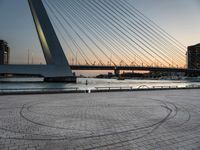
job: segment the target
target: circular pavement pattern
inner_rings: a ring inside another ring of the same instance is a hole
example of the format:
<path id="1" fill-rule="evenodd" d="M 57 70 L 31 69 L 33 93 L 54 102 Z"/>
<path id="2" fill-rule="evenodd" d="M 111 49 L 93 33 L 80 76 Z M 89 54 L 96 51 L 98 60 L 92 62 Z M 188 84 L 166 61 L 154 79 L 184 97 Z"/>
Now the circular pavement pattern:
<path id="1" fill-rule="evenodd" d="M 153 149 L 200 149 L 200 103 L 199 94 L 200 90 L 186 90 L 184 91 L 129 92 L 113 93 L 79 94 L 41 95 L 11 96 L 4 96 L 0 97 L 0 149 L 48 149 L 56 149 L 60 150 L 65 149 L 106 149 Z"/>

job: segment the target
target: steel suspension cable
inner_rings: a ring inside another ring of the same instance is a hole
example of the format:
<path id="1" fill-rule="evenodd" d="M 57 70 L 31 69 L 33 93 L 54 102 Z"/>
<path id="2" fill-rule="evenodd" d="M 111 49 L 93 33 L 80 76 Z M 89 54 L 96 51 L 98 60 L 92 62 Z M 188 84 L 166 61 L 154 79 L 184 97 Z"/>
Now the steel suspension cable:
<path id="1" fill-rule="evenodd" d="M 185 46 L 180 42 L 177 40 L 163 29 L 158 25 L 150 19 L 143 14 L 142 12 L 137 9 L 131 4 L 126 1 L 127 2 L 126 4 L 124 0 L 119 0 L 118 2 L 122 3 L 120 4 L 126 6 L 128 9 L 134 11 L 138 16 L 139 14 L 140 18 L 143 18 L 146 22 L 151 24 L 154 28 L 159 29 L 159 32 L 165 37 L 169 39 L 171 38 L 171 41 L 175 41 L 177 46 L 184 49 L 187 47 Z"/>
<path id="2" fill-rule="evenodd" d="M 100 50 L 100 51 L 104 56 L 108 58 L 109 61 L 110 58 L 109 57 L 99 45 L 91 38 L 87 32 L 85 32 L 84 28 L 83 30 L 81 26 L 77 24 L 73 17 L 71 17 L 71 15 L 67 12 L 65 10 L 65 13 L 76 27 L 79 28 L 80 31 L 94 44 L 96 48 Z M 57 3 L 56 7 L 57 5 L 60 11 L 61 8 L 61 5 Z M 115 62 L 114 62 L 111 60 L 114 65 L 116 65 Z"/>
<path id="3" fill-rule="evenodd" d="M 98 30 L 99 28 L 102 32 L 102 29 L 101 28 L 105 29 L 106 28 L 110 25 L 106 23 L 105 24 L 105 25 L 101 23 L 105 23 L 103 22 L 105 21 L 100 19 L 102 18 L 94 17 L 94 15 L 91 15 L 87 13 L 88 9 L 83 8 L 82 10 L 85 14 L 86 12 L 88 17 L 87 18 L 87 19 L 91 20 L 91 18 L 95 20 L 96 23 L 94 23 L 98 26 Z M 103 30 L 104 33 L 108 35 L 106 36 L 109 36 L 113 41 L 116 40 L 112 38 L 114 37 L 114 38 L 118 39 L 117 44 L 120 44 L 124 47 L 130 51 L 133 49 L 131 49 L 120 40 L 122 39 L 120 39 L 114 35 L 113 31 L 108 28 L 108 33 L 107 33 Z M 144 61 L 145 63 L 145 60 L 141 60 L 143 59 L 139 56 L 133 51 L 130 53 L 128 54 L 131 55 L 132 55 L 133 52 L 142 62 Z M 126 42 L 132 46 L 132 47 L 136 49 L 132 44 L 127 41 Z M 79 8 L 81 8 L 82 5 L 78 7 Z M 79 3 L 76 4 L 79 5 Z M 75 0 L 74 2 L 76 2 Z"/>
<path id="4" fill-rule="evenodd" d="M 106 5 L 104 2 L 106 1 L 104 0 L 103 2 L 99 0 L 98 2 L 102 2 L 103 6 L 101 7 L 108 8 L 106 11 L 107 12 L 116 19 L 117 19 L 113 14 L 118 15 L 121 19 L 122 20 L 131 27 L 126 26 L 131 32 L 135 34 L 141 39 L 149 46 L 151 47 L 151 50 L 156 50 L 161 54 L 159 55 L 157 54 L 162 60 L 169 64 L 171 64 L 164 58 L 168 58 L 169 60 L 169 57 L 161 51 L 159 51 L 161 50 L 157 48 L 151 43 L 155 43 L 154 42 L 140 31 L 134 26 L 128 22 L 128 21 L 123 18 L 127 16 L 122 15 L 123 17 L 120 16 L 121 14 L 121 13 L 117 10 L 114 8 L 116 7 L 110 7 L 110 4 L 109 6 L 107 2 Z M 134 31 L 130 28 L 133 28 L 135 31 Z M 142 37 L 144 37 L 148 40 L 146 40 Z M 117 11 L 115 13 L 114 9 L 115 10 Z M 137 31 L 139 33 L 134 32 Z M 111 11 L 111 13 L 108 12 Z M 120 21 L 119 21 L 119 22 L 123 23 Z M 114 10 L 112 10 L 113 8 Z M 120 15 L 119 15 L 117 14 L 120 14 Z"/>
<path id="5" fill-rule="evenodd" d="M 137 48 L 134 46 L 128 41 L 129 40 L 131 41 L 136 44 L 136 45 L 142 49 L 143 49 L 143 47 L 142 47 L 133 40 L 128 36 L 125 34 L 127 33 L 125 33 L 114 24 L 110 21 L 107 19 L 106 19 L 103 17 L 102 16 L 99 12 L 98 14 L 95 8 L 94 10 L 92 7 L 92 5 L 88 4 L 86 6 L 87 1 L 86 3 L 83 3 L 83 0 L 79 1 L 79 3 L 80 3 L 85 7 L 87 8 L 85 9 L 91 10 L 93 13 L 93 15 L 106 24 L 115 28 L 123 35 L 127 38 L 128 40 L 125 40 L 131 45 L 137 50 L 138 50 L 138 52 L 142 53 L 144 57 L 145 56 L 149 61 L 153 62 L 151 58 L 147 57 L 147 55 L 146 55 Z M 122 36 L 116 32 L 115 32 L 118 36 Z M 147 52 L 144 48 L 144 51 L 148 54 L 148 50 Z M 153 59 L 154 57 L 150 54 Z M 108 22 L 107 24 L 105 21 L 105 20 Z"/>
<path id="6" fill-rule="evenodd" d="M 101 65 L 105 65 L 104 64 L 99 57 L 95 54 L 91 48 L 80 35 L 74 28 L 72 24 L 67 21 L 67 20 L 60 11 L 59 7 L 56 5 L 57 6 L 53 5 L 52 6 L 52 2 L 49 1 L 49 3 L 51 3 L 51 5 L 54 9 L 61 17 L 74 32 L 77 36 L 83 43 L 88 49 L 95 57 Z"/>
<path id="7" fill-rule="evenodd" d="M 96 28 L 93 26 L 91 25 L 95 23 L 94 22 L 90 22 L 87 24 L 85 23 L 89 21 L 87 20 L 85 20 L 85 16 L 81 16 L 77 14 L 77 11 L 78 12 L 82 11 L 80 10 L 75 9 L 78 7 L 73 8 L 75 7 L 72 8 L 74 13 L 76 13 L 76 14 L 76 17 L 80 18 L 84 23 L 82 24 L 90 26 L 90 28 L 95 30 L 95 32 L 102 36 L 102 38 L 108 42 L 111 47 L 115 48 L 116 45 L 112 43 L 111 44 L 109 38 L 108 38 L 103 34 L 107 34 L 105 32 L 101 30 L 100 32 L 97 28 Z M 127 53 L 122 53 L 121 51 L 117 50 L 118 49 L 120 48 L 118 46 L 117 49 L 116 50 L 122 55 L 132 63 L 132 59 L 127 55 L 124 55 Z M 71 7 L 73 6 L 70 6 L 74 4 L 69 4 L 68 2 L 68 6 Z M 101 41 L 101 38 L 99 38 L 97 39 Z M 92 33 L 93 34 L 95 34 L 93 30 Z M 104 45 L 104 41 L 102 41 L 103 43 Z M 122 60 L 121 58 L 117 56 L 119 58 Z"/>
<path id="8" fill-rule="evenodd" d="M 89 25 L 91 28 L 90 28 L 85 24 L 85 20 L 84 22 L 82 18 L 80 18 L 79 17 L 77 14 L 74 16 L 72 16 L 72 17 L 79 18 L 79 20 L 81 22 L 76 22 L 78 23 L 85 27 L 85 29 L 87 29 L 90 33 L 91 31 L 91 33 L 95 39 L 96 38 L 102 45 L 105 45 L 103 46 L 117 57 L 115 58 L 121 59 L 119 60 L 124 60 L 120 58 L 121 57 L 117 55 L 101 38 L 99 38 L 95 32 L 90 29 L 93 27 Z M 64 5 L 63 0 L 61 0 L 62 2 L 62 6 L 65 6 L 65 3 Z M 70 7 L 69 4 L 68 6 Z M 70 14 L 72 14 L 71 12 Z M 75 14 L 75 11 L 74 12 Z"/>
<path id="9" fill-rule="evenodd" d="M 54 17 L 58 22 L 64 30 L 67 35 L 72 41 L 74 45 L 80 54 L 82 58 L 83 58 L 87 65 L 89 60 L 90 64 L 92 64 L 90 60 L 87 56 L 88 55 L 85 55 L 84 51 L 79 50 L 81 49 L 78 45 L 76 41 L 74 39 L 66 29 L 63 25 L 60 20 L 55 14 L 56 13 L 52 13 Z M 56 27 L 58 31 L 62 37 L 65 42 L 68 46 L 69 47 L 69 45 L 65 38 L 64 37 L 62 33 L 59 29 L 60 28 Z M 49 11 L 54 12 L 53 10 L 47 2 L 45 0 L 46 6 L 51 10 Z M 54 19 L 50 20 L 53 22 L 54 25 L 56 23 L 52 20 Z M 73 53 L 73 56 L 75 57 L 77 56 Z M 73 48 L 70 48 L 70 51 L 74 52 L 71 50 Z"/>
<path id="10" fill-rule="evenodd" d="M 118 1 L 114 1 L 110 0 L 106 1 L 108 3 L 110 3 L 110 5 L 116 6 L 112 8 L 119 11 L 121 11 L 121 13 L 120 14 L 129 21 L 130 21 L 130 23 L 135 25 L 135 27 L 136 27 L 145 34 L 151 39 L 150 41 L 159 48 L 160 48 L 170 55 L 174 55 L 178 54 L 179 56 L 179 54 L 183 57 L 182 53 L 178 53 L 178 51 L 173 51 L 173 49 L 172 49 L 168 47 L 167 47 L 166 43 L 163 43 L 158 36 L 153 33 L 152 32 L 151 30 L 147 29 L 148 28 L 143 25 L 143 24 L 138 21 L 132 16 L 128 13 L 126 12 L 126 8 L 123 7 L 125 6 L 119 5 Z M 185 61 L 184 60 L 178 57 L 177 62 L 179 58 L 181 61 Z M 105 2 L 105 0 L 103 1 Z M 162 46 L 164 47 L 161 47 Z"/>
<path id="11" fill-rule="evenodd" d="M 96 10 L 100 12 L 103 17 L 104 15 L 104 19 L 105 19 L 113 24 L 114 23 L 110 22 L 112 21 L 120 27 L 122 29 L 126 32 L 128 32 L 128 31 L 125 27 L 118 23 L 115 19 L 118 19 L 112 15 L 114 18 L 110 17 L 106 12 L 108 12 L 102 7 L 100 7 L 99 3 L 94 3 L 94 1 L 90 1 L 91 4 L 92 2 L 92 7 L 93 5 L 96 9 Z M 151 48 L 145 44 L 145 43 L 138 39 L 139 38 L 133 37 L 138 41 L 145 47 L 150 50 L 151 50 Z M 163 63 L 155 57 L 153 55 L 143 48 L 143 50 L 144 50 L 158 62 L 161 64 Z M 159 55 L 157 54 L 153 51 L 151 51 L 152 53 L 156 55 L 166 63 L 169 65 L 170 63 L 168 62 L 163 58 Z M 128 35 L 128 38 L 140 47 L 142 47 L 142 46 L 133 40 Z M 127 25 L 123 24 L 127 27 L 128 29 Z M 109 18 L 109 20 L 107 19 L 105 18 Z M 109 21 L 110 19 L 111 21 Z M 102 11 L 99 11 L 100 10 Z"/>

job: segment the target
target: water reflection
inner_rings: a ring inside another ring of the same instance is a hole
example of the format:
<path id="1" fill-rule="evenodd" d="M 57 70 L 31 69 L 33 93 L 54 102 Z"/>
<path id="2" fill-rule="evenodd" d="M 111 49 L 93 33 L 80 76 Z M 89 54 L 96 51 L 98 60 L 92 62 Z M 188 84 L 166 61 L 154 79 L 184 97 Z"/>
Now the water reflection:
<path id="1" fill-rule="evenodd" d="M 77 83 L 77 84 L 56 83 L 49 83 L 41 82 L 44 80 L 41 78 L 9 78 L 7 79 L 1 79 L 0 87 L 1 91 L 2 89 L 13 90 L 33 90 L 52 89 L 63 89 L 76 88 L 80 90 L 93 89 L 95 89 L 95 87 L 130 87 L 134 88 L 145 87 L 150 87 L 148 88 L 163 86 L 171 86 L 184 87 L 192 85 L 199 85 L 200 87 L 200 82 L 193 82 L 181 80 L 177 81 L 173 80 L 126 80 L 106 79 L 84 78 L 78 78 Z"/>

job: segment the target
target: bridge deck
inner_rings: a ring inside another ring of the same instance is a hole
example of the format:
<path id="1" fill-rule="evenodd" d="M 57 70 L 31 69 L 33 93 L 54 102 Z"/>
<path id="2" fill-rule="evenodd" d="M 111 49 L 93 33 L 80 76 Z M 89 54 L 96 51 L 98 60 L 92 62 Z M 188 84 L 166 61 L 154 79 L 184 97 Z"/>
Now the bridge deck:
<path id="1" fill-rule="evenodd" d="M 13 74 L 20 74 L 37 75 L 44 76 L 42 77 L 60 76 L 64 75 L 65 76 L 66 74 L 63 74 L 63 69 L 64 71 L 66 66 L 47 65 L 0 65 L 0 74 L 4 73 Z M 175 72 L 194 73 L 200 73 L 200 69 L 194 69 L 176 68 L 154 67 L 136 66 L 98 66 L 80 65 L 72 65 L 70 66 L 72 70 L 133 70 L 150 71 L 169 72 Z M 65 71 L 64 72 L 65 73 L 66 73 Z"/>

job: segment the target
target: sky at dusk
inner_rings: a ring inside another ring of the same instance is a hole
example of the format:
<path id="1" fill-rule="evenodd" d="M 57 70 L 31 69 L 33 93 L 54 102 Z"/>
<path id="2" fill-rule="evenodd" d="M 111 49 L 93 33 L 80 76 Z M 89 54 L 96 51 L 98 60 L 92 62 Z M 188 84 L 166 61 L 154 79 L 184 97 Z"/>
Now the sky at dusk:
<path id="1" fill-rule="evenodd" d="M 144 14 L 149 18 L 155 22 L 166 31 L 186 46 L 196 44 L 200 42 L 200 1 L 198 0 L 126 0 L 130 3 Z M 29 54 L 33 60 L 34 63 L 44 63 L 44 58 L 42 52 L 31 15 L 28 4 L 27 0 L 0 0 L 0 16 L 1 20 L 0 25 L 0 39 L 3 39 L 7 41 L 11 49 L 11 63 L 28 63 L 28 48 L 29 50 Z"/>

